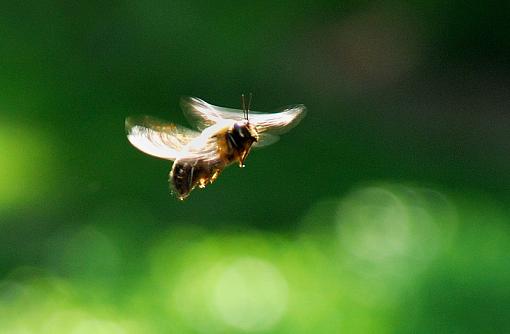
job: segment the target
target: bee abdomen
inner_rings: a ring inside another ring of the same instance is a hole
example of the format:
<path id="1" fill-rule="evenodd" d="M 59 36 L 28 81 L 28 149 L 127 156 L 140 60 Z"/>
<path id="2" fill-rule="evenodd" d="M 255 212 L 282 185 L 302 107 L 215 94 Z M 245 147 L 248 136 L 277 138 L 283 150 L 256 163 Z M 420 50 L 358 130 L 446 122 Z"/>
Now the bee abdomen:
<path id="1" fill-rule="evenodd" d="M 198 185 L 201 187 L 205 187 L 205 185 L 213 181 L 212 179 L 218 169 L 213 165 L 198 161 L 188 160 L 176 160 L 173 165 L 170 175 L 169 180 L 172 190 L 177 197 L 182 200 L 189 196 L 189 193 Z"/>
<path id="2" fill-rule="evenodd" d="M 186 161 L 182 162 L 178 160 L 174 162 L 172 169 L 170 173 L 169 181 L 171 186 L 172 191 L 178 198 L 182 200 L 186 198 L 189 194 L 193 188 L 194 180 L 194 167 L 191 162 Z"/>

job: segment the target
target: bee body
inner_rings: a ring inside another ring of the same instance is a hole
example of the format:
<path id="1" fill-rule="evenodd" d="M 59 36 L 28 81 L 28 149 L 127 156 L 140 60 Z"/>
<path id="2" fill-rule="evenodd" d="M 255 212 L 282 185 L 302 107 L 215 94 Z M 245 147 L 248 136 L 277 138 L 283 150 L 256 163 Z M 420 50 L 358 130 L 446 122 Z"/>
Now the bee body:
<path id="1" fill-rule="evenodd" d="M 220 124 L 205 130 L 195 141 L 191 142 L 187 152 L 183 154 L 183 158 L 175 160 L 170 173 L 169 180 L 173 191 L 179 199 L 184 200 L 196 186 L 203 188 L 207 185 L 214 182 L 224 168 L 233 163 L 238 162 L 242 168 L 253 143 L 257 141 L 258 135 L 255 129 L 247 122 L 229 122 L 229 125 Z M 214 140 L 216 150 L 210 159 L 190 158 L 194 156 L 193 151 L 204 152 L 204 144 Z"/>

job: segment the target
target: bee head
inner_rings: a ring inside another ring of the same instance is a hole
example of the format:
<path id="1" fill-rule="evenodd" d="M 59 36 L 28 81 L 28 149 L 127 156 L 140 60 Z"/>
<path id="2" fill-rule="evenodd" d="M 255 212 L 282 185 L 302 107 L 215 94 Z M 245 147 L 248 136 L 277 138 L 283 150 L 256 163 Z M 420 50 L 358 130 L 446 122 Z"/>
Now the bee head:
<path id="1" fill-rule="evenodd" d="M 249 119 L 249 114 L 251 103 L 252 97 L 252 93 L 250 93 L 248 103 L 246 104 L 245 96 L 243 93 L 241 96 L 241 103 L 244 116 L 244 120 L 235 123 L 233 128 L 233 132 L 236 137 L 250 144 L 250 145 L 254 142 L 258 142 L 258 133 L 255 128 L 255 127 L 250 124 Z"/>
<path id="2" fill-rule="evenodd" d="M 250 124 L 248 120 L 245 120 L 234 123 L 234 124 L 227 135 L 227 140 L 232 147 L 236 150 L 239 155 L 239 166 L 244 168 L 244 162 L 254 142 L 258 142 L 258 134 L 254 126 Z"/>
<path id="3" fill-rule="evenodd" d="M 250 142 L 252 143 L 258 141 L 258 135 L 253 125 L 249 123 L 250 122 L 246 120 L 234 123 L 234 125 L 232 129 L 232 132 L 235 138 L 239 138 L 241 141 Z"/>

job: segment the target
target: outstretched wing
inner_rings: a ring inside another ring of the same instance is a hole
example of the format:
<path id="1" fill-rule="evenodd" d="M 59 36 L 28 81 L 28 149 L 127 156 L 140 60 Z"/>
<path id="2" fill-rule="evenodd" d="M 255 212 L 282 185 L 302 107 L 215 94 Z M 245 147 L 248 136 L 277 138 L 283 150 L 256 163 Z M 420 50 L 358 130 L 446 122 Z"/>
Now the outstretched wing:
<path id="1" fill-rule="evenodd" d="M 200 99 L 191 97 L 186 97 L 181 100 L 181 106 L 186 116 L 191 123 L 196 125 L 200 131 L 218 122 L 223 119 L 229 119 L 239 121 L 244 119 L 244 114 L 242 110 L 222 107 L 212 105 Z M 249 121 L 256 126 L 257 132 L 262 133 L 267 132 L 275 135 L 284 133 L 299 123 L 306 113 L 306 107 L 303 105 L 295 105 L 281 108 L 279 112 L 271 113 L 264 113 L 253 111 L 249 111 Z"/>
<path id="2" fill-rule="evenodd" d="M 216 107 L 200 99 L 192 97 L 182 97 L 181 100 L 181 107 L 186 117 L 191 124 L 195 126 L 201 131 L 219 122 L 222 118 Z"/>
<path id="3" fill-rule="evenodd" d="M 171 160 L 175 160 L 179 155 L 181 150 L 192 140 L 200 135 L 200 133 L 175 124 L 166 122 L 150 116 L 134 116 L 126 118 L 125 126 L 127 137 L 131 144 L 144 153 L 160 158 Z"/>
<path id="4" fill-rule="evenodd" d="M 267 133 L 259 133 L 259 137 L 257 142 L 254 142 L 252 147 L 255 149 L 263 148 L 267 146 L 271 145 L 279 141 L 280 136 Z"/>
<path id="5" fill-rule="evenodd" d="M 277 135 L 285 133 L 294 127 L 303 119 L 306 114 L 306 107 L 303 105 L 294 105 L 281 108 L 279 112 L 271 113 L 266 113 L 250 112 L 249 117 L 249 121 L 256 126 L 257 131 L 262 134 L 266 133 L 273 135 Z"/>

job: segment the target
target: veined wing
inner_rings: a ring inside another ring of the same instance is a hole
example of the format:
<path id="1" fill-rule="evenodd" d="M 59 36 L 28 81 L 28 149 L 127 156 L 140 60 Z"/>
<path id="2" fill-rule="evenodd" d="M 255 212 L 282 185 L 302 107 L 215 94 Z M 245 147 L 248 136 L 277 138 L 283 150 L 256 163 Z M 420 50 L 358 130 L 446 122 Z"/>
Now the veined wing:
<path id="1" fill-rule="evenodd" d="M 127 137 L 131 144 L 144 153 L 157 157 L 169 160 L 175 160 L 179 156 L 180 152 L 187 144 L 200 135 L 200 133 L 172 123 L 166 122 L 150 116 L 134 116 L 126 118 L 125 126 Z"/>
<path id="2" fill-rule="evenodd" d="M 197 98 L 188 97 L 181 100 L 181 105 L 186 116 L 191 122 L 197 126 L 200 131 L 218 122 L 223 119 L 230 119 L 239 121 L 244 119 L 244 114 L 242 110 L 215 106 Z M 303 105 L 295 105 L 281 108 L 279 112 L 271 113 L 264 113 L 253 111 L 249 111 L 249 121 L 256 126 L 257 132 L 262 133 L 267 132 L 271 134 L 280 134 L 286 132 L 299 123 L 306 113 L 306 107 Z"/>

